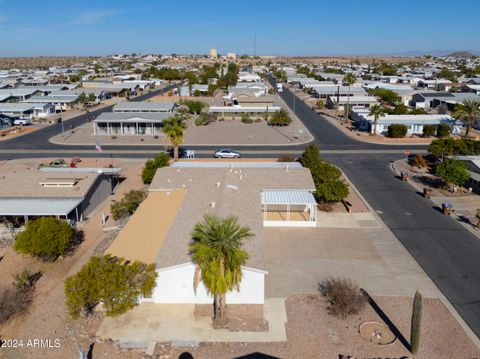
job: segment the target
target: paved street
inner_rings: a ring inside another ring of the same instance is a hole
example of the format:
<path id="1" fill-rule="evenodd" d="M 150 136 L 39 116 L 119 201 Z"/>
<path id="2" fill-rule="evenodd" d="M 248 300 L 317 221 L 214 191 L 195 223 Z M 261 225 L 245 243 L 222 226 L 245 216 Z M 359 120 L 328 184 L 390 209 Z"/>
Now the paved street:
<path id="1" fill-rule="evenodd" d="M 391 161 L 401 158 L 405 146 L 380 145 L 364 143 L 353 140 L 341 132 L 299 100 L 295 99 L 295 112 L 315 138 L 314 142 L 320 145 L 323 157 L 333 162 L 343 170 L 403 244 L 447 297 L 476 334 L 480 337 L 480 240 L 451 218 L 444 216 L 435 209 L 433 203 L 420 197 L 411 186 L 397 179 L 389 167 Z M 62 146 L 49 143 L 47 139 L 61 131 L 61 125 L 54 125 L 24 136 L 0 143 L 0 159 L 35 157 L 70 157 L 78 154 L 82 156 L 104 156 L 109 157 L 111 153 L 119 157 L 150 157 L 163 146 L 104 146 L 104 153 L 96 154 L 92 146 Z M 305 146 L 262 146 L 236 147 L 246 157 L 277 157 L 284 154 L 299 155 Z M 216 146 L 193 147 L 198 151 L 200 156 L 210 156 Z M 293 108 L 293 94 L 286 88 L 281 96 L 289 106 Z M 72 123 L 76 126 L 86 122 L 88 116 L 82 115 L 68 123 Z M 141 100 L 158 94 L 161 89 L 134 99 Z M 412 150 L 425 150 L 425 146 L 407 147 Z M 90 113 L 96 115 L 111 108 L 105 108 Z"/>

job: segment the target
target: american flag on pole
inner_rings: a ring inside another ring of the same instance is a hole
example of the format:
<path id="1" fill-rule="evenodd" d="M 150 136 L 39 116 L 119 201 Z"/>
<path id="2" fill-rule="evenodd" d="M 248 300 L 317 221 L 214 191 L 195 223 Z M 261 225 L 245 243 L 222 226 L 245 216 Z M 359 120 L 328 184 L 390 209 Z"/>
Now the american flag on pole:
<path id="1" fill-rule="evenodd" d="M 97 152 L 102 152 L 103 150 L 101 146 L 99 141 L 96 141 L 96 143 L 95 147 Z"/>

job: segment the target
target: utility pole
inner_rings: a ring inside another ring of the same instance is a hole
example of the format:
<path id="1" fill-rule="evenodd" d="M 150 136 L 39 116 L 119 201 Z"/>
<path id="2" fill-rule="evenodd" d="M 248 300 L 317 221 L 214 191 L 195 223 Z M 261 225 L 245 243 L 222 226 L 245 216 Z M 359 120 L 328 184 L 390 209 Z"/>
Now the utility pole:
<path id="1" fill-rule="evenodd" d="M 296 97 L 295 93 L 295 89 L 294 87 L 292 92 L 293 96 L 293 112 L 294 118 L 292 120 L 292 142 L 295 138 L 295 131 L 294 127 L 295 117 L 296 116 L 295 113 Z"/>

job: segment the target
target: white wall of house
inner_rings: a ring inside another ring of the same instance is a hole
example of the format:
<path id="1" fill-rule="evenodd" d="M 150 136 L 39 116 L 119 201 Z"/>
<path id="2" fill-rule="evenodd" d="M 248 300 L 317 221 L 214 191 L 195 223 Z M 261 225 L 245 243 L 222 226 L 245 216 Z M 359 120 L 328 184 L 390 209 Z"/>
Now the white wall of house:
<path id="1" fill-rule="evenodd" d="M 145 301 L 152 301 L 155 303 L 169 303 L 184 304 L 188 303 L 201 304 L 211 304 L 214 298 L 208 294 L 202 282 L 200 280 L 196 295 L 193 289 L 193 284 L 195 268 L 194 264 L 190 262 L 180 265 L 157 270 L 158 275 L 155 288 L 151 299 L 145 297 Z M 235 291 L 227 293 L 226 300 L 227 304 L 264 304 L 264 290 L 265 286 L 264 281 L 266 272 L 250 268 L 243 267 L 243 278 L 240 287 L 240 291 Z"/>

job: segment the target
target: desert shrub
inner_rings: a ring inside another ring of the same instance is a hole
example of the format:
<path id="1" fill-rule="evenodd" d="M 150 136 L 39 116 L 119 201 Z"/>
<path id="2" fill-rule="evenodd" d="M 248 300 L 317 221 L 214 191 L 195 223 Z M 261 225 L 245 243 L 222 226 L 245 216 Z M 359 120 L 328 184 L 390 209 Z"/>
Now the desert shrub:
<path id="1" fill-rule="evenodd" d="M 150 184 L 152 181 L 158 168 L 165 167 L 169 165 L 170 157 L 168 153 L 161 153 L 152 159 L 147 160 L 141 174 L 144 184 Z"/>
<path id="2" fill-rule="evenodd" d="M 275 111 L 268 120 L 268 124 L 272 126 L 285 126 L 289 125 L 292 121 L 291 117 L 290 116 L 286 110 L 282 109 Z"/>
<path id="3" fill-rule="evenodd" d="M 412 161 L 412 165 L 419 168 L 423 168 L 427 166 L 427 163 L 425 157 L 419 154 L 417 154 L 413 157 Z"/>
<path id="4" fill-rule="evenodd" d="M 33 290 L 26 290 L 9 287 L 0 291 L 0 324 L 5 323 L 12 318 L 25 312 L 31 304 L 33 296 Z"/>
<path id="5" fill-rule="evenodd" d="M 320 284 L 320 290 L 327 300 L 327 310 L 329 314 L 337 317 L 344 318 L 351 314 L 357 314 L 366 304 L 367 300 L 364 294 L 360 291 L 359 287 L 350 280 L 342 279 L 328 279 Z"/>
<path id="6" fill-rule="evenodd" d="M 242 114 L 241 121 L 243 123 L 249 124 L 253 123 L 253 121 L 250 115 L 248 114 L 244 114 L 243 116 Z"/>
<path id="7" fill-rule="evenodd" d="M 117 139 L 117 136 L 113 135 L 112 137 L 111 135 L 111 139 Z"/>
<path id="8" fill-rule="evenodd" d="M 204 126 L 209 124 L 210 122 L 209 117 L 207 113 L 200 113 L 195 120 L 195 125 L 198 126 Z"/>
<path id="9" fill-rule="evenodd" d="M 316 189 L 315 194 L 318 199 L 327 202 L 338 202 L 344 199 L 348 196 L 349 192 L 348 185 L 343 181 L 339 179 L 332 180 L 322 181 L 316 184 Z"/>
<path id="10" fill-rule="evenodd" d="M 140 204 L 146 197 L 146 192 L 143 190 L 131 190 L 125 194 L 123 199 L 120 201 L 112 204 L 110 209 L 113 219 L 116 220 L 125 218 L 133 214 Z"/>
<path id="11" fill-rule="evenodd" d="M 441 138 L 448 137 L 450 134 L 451 130 L 449 125 L 444 123 L 437 125 L 437 137 Z"/>
<path id="12" fill-rule="evenodd" d="M 18 273 L 13 276 L 14 279 L 13 284 L 17 289 L 22 290 L 29 290 L 33 289 L 36 282 L 41 276 L 41 272 L 33 273 L 26 269 L 21 272 Z"/>
<path id="13" fill-rule="evenodd" d="M 437 126 L 435 125 L 424 125 L 423 130 L 423 136 L 425 137 L 429 137 L 434 136 L 437 130 Z"/>
<path id="14" fill-rule="evenodd" d="M 106 316 L 116 316 L 124 313 L 136 305 L 141 296 L 150 296 L 155 286 L 156 277 L 155 264 L 148 265 L 139 261 L 125 262 L 124 259 L 106 255 L 104 256 L 94 256 L 84 265 L 80 271 L 65 280 L 65 285 L 66 305 L 70 315 L 74 318 L 78 318 L 82 312 L 88 314 L 92 311 L 97 304 L 101 302 L 106 310 Z"/>
<path id="15" fill-rule="evenodd" d="M 324 101 L 320 100 L 316 102 L 316 108 L 320 110 L 324 109 L 325 106 Z"/>
<path id="16" fill-rule="evenodd" d="M 408 130 L 407 126 L 400 124 L 392 124 L 388 126 L 388 136 L 392 138 L 402 138 L 406 136 Z"/>
<path id="17" fill-rule="evenodd" d="M 34 220 L 28 222 L 24 231 L 20 232 L 17 236 L 14 246 L 14 250 L 20 253 L 27 254 L 38 257 L 46 261 L 53 261 L 60 256 L 66 254 L 72 247 L 74 243 L 75 232 L 73 228 L 65 221 L 58 220 L 52 217 L 45 217 Z"/>

